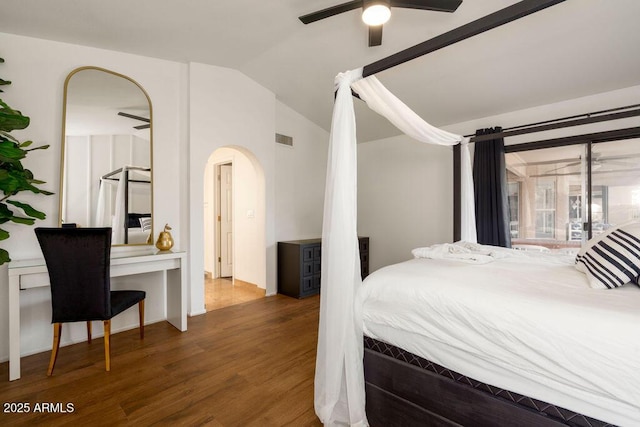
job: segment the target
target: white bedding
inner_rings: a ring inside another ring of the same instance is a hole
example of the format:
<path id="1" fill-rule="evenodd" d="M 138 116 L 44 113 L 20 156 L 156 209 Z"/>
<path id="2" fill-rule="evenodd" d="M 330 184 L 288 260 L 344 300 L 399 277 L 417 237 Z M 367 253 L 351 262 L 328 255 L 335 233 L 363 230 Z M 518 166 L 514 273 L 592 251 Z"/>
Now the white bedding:
<path id="1" fill-rule="evenodd" d="M 640 289 L 631 283 L 614 290 L 591 289 L 584 274 L 575 270 L 573 256 L 500 249 L 506 256 L 485 264 L 473 264 L 451 259 L 415 259 L 383 268 L 367 277 L 357 296 L 366 335 L 405 349 L 450 369 L 480 381 L 554 404 L 603 421 L 624 426 L 640 426 Z"/>

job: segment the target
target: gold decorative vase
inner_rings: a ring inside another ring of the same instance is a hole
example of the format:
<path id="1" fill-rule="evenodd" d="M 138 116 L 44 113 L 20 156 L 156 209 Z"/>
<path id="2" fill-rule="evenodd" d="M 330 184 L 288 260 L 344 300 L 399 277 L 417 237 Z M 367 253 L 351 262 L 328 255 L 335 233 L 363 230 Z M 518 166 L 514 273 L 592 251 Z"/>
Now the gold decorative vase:
<path id="1" fill-rule="evenodd" d="M 166 224 L 163 231 L 159 233 L 159 236 L 155 244 L 156 248 L 163 252 L 168 251 L 173 247 L 174 243 L 173 239 L 169 231 L 172 228 Z"/>

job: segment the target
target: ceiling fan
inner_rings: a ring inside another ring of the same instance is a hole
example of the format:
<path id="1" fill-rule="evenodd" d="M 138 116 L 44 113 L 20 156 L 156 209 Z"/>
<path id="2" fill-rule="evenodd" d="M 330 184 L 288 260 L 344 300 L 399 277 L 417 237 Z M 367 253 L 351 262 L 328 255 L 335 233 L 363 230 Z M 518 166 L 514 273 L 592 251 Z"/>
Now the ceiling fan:
<path id="1" fill-rule="evenodd" d="M 134 126 L 134 128 L 138 130 L 151 128 L 150 127 L 150 119 L 143 117 L 123 112 L 120 112 L 116 113 L 120 116 L 121 116 L 141 121 L 147 123 L 142 125 Z"/>
<path id="2" fill-rule="evenodd" d="M 382 28 L 384 23 L 387 22 L 391 14 L 390 7 L 415 9 L 446 12 L 454 12 L 461 4 L 463 0 L 354 0 L 298 17 L 304 24 L 308 24 L 320 20 L 342 13 L 359 8 L 363 9 L 362 19 L 369 27 L 369 46 L 379 46 L 382 42 Z"/>
<path id="3" fill-rule="evenodd" d="M 637 162 L 627 160 L 636 157 L 635 155 L 613 156 L 604 157 L 599 153 L 593 153 L 592 160 L 592 170 L 596 170 L 600 168 L 605 164 L 609 164 L 621 167 L 633 167 L 637 166 Z M 577 160 L 555 168 L 545 172 L 545 174 L 553 174 L 568 168 L 572 168 L 581 165 L 581 160 Z M 562 162 L 564 160 L 561 160 L 556 163 Z"/>

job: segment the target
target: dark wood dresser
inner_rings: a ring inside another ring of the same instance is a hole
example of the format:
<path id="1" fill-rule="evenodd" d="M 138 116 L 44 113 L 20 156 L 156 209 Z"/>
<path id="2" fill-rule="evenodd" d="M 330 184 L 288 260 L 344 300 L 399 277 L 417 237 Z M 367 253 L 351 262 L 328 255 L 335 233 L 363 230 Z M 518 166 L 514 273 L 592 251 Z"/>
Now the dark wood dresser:
<path id="1" fill-rule="evenodd" d="M 278 293 L 298 298 L 302 298 L 313 295 L 318 294 L 320 290 L 321 264 L 321 239 L 301 240 L 278 242 Z M 369 273 L 369 237 L 359 237 L 359 243 L 361 266 L 361 272 L 363 280 Z"/>

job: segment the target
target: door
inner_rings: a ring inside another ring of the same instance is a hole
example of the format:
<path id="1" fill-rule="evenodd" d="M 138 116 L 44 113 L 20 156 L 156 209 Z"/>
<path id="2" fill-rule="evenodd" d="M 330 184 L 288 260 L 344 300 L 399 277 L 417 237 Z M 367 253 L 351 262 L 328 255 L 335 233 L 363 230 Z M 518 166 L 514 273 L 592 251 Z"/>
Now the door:
<path id="1" fill-rule="evenodd" d="M 220 165 L 219 183 L 220 187 L 219 196 L 220 194 L 220 212 L 218 219 L 220 223 L 219 244 L 219 251 L 220 255 L 219 259 L 220 265 L 220 277 L 231 277 L 233 274 L 233 235 L 232 220 L 233 216 L 232 177 L 232 164 Z"/>

